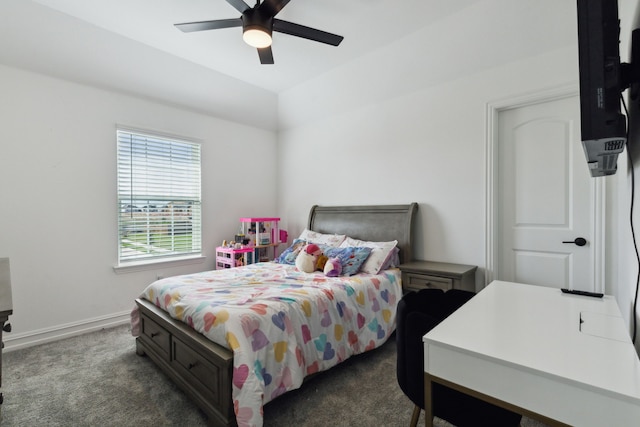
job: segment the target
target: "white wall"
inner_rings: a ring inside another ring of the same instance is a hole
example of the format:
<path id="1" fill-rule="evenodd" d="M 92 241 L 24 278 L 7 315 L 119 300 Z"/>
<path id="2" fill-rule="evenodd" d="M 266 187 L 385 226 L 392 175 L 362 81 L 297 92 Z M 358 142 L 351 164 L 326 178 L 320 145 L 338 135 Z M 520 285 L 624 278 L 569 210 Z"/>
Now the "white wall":
<path id="1" fill-rule="evenodd" d="M 311 204 L 362 204 L 419 202 L 416 258 L 470 264 L 483 267 L 485 263 L 485 108 L 487 102 L 566 83 L 575 77 L 572 51 L 565 49 L 479 73 L 470 77 L 423 89 L 401 97 L 369 105 L 310 124 L 306 124 L 280 132 L 279 149 L 282 166 L 279 181 L 280 212 L 289 222 L 287 226 L 294 234 L 304 226 L 305 214 Z M 548 63 L 555 63 L 553 74 L 548 69 Z M 526 79 L 520 78 L 524 74 L 531 75 Z"/>
<path id="2" fill-rule="evenodd" d="M 514 11 L 502 1 L 487 1 L 420 32 L 405 40 L 381 48 L 373 55 L 356 59 L 342 68 L 281 94 L 279 108 L 282 129 L 278 140 L 282 166 L 279 178 L 279 211 L 294 234 L 304 227 L 305 215 L 312 204 L 336 204 L 419 203 L 418 230 L 415 254 L 417 258 L 479 265 L 481 273 L 477 277 L 477 284 L 482 285 L 485 260 L 486 103 L 560 86 L 577 85 L 577 51 L 575 43 L 533 55 L 505 49 L 504 56 L 491 52 L 493 63 L 475 54 L 484 44 L 493 42 L 496 36 L 478 22 L 492 10 L 504 7 L 506 20 L 518 18 L 523 26 L 535 28 L 542 26 L 552 33 L 563 20 L 568 20 L 569 31 L 575 31 L 575 5 L 557 7 L 560 16 L 532 13 L 522 16 L 523 10 Z M 445 37 L 435 38 L 441 30 L 455 27 L 462 31 L 448 31 Z M 442 54 L 446 46 L 451 48 L 447 57 Z M 523 38 L 521 48 L 529 46 L 527 39 Z M 431 48 L 437 48 L 435 57 L 430 57 Z M 501 35 L 500 24 L 493 31 Z"/>
<path id="3" fill-rule="evenodd" d="M 10 257 L 11 265 L 14 313 L 10 318 L 14 331 L 4 337 L 8 349 L 115 322 L 122 322 L 145 285 L 157 276 L 193 272 L 213 268 L 216 246 L 224 239 L 229 239 L 237 232 L 239 216 L 276 216 L 276 133 L 109 91 L 89 87 L 0 65 L 0 142 L 1 146 L 0 163 L 0 257 Z M 144 271 L 116 274 L 112 268 L 117 261 L 116 156 L 116 124 L 173 134 L 202 141 L 203 248 L 206 262 L 169 267 L 163 266 Z"/>

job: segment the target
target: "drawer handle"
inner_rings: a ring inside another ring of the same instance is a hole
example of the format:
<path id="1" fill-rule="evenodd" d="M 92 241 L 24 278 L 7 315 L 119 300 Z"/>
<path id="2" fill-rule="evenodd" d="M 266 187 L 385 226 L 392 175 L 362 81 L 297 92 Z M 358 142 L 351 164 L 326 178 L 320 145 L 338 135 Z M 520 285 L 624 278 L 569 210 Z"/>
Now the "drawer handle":
<path id="1" fill-rule="evenodd" d="M 188 367 L 189 371 L 190 370 L 195 367 L 197 366 L 198 362 L 196 361 L 197 362 L 189 363 L 187 367 Z"/>
<path id="2" fill-rule="evenodd" d="M 157 336 L 161 334 L 158 332 L 153 332 L 155 333 L 151 333 L 150 336 L 152 338 L 156 337 Z"/>

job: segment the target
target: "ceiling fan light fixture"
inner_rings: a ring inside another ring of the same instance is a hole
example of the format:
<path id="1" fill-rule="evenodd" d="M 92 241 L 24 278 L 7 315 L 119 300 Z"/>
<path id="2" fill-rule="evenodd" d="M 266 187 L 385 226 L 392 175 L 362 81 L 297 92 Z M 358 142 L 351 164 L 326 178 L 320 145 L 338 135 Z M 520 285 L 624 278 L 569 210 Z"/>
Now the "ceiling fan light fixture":
<path id="1" fill-rule="evenodd" d="M 243 31 L 243 40 L 249 45 L 256 48 L 263 48 L 271 46 L 272 40 L 271 33 L 265 28 L 258 26 L 246 26 Z"/>
<path id="2" fill-rule="evenodd" d="M 243 27 L 243 40 L 250 46 L 256 48 L 261 64 L 274 64 L 272 48 L 272 32 L 274 31 L 334 46 L 338 46 L 344 38 L 338 35 L 275 18 L 282 8 L 286 6 L 290 0 L 256 0 L 255 6 L 251 7 L 243 0 L 226 0 L 231 6 L 241 13 L 240 17 L 232 19 L 221 19 L 174 24 L 178 29 L 184 32 L 202 31 L 236 27 Z"/>

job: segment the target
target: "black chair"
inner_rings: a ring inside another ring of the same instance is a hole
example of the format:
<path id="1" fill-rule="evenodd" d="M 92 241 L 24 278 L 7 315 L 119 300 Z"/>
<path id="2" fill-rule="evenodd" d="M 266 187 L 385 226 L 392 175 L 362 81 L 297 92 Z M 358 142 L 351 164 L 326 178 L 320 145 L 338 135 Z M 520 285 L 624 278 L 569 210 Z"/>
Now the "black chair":
<path id="1" fill-rule="evenodd" d="M 473 297 L 474 293 L 456 289 L 445 292 L 439 289 L 425 289 L 418 292 L 408 292 L 398 303 L 396 336 L 397 348 L 397 378 L 401 389 L 415 405 L 411 423 L 412 427 L 416 426 L 422 409 L 424 409 L 424 372 L 423 368 L 424 352 L 422 337 L 430 330 Z M 496 427 L 519 426 L 522 416 L 436 383 L 434 383 L 432 389 L 433 414 L 458 427 L 470 427 L 487 426 Z"/>

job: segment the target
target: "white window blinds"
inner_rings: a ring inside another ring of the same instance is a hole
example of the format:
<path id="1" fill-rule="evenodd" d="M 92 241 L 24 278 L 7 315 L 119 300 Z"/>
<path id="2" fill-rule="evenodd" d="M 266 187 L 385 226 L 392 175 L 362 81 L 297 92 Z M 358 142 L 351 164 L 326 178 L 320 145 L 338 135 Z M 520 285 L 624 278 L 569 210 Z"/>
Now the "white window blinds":
<path id="1" fill-rule="evenodd" d="M 201 251 L 201 172 L 200 145 L 196 143 L 118 129 L 117 134 L 118 155 L 117 166 L 119 249 L 119 263 L 188 255 L 199 255 Z"/>

